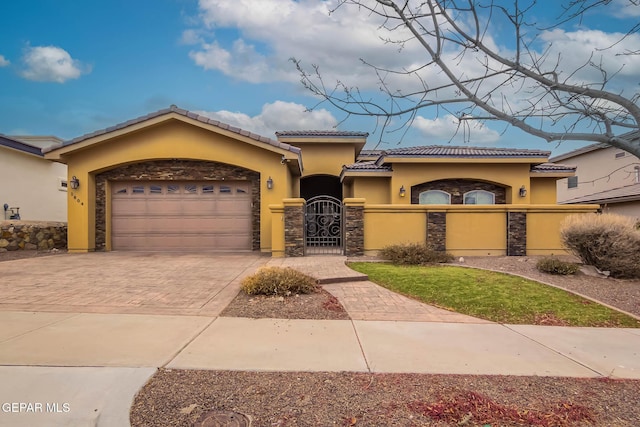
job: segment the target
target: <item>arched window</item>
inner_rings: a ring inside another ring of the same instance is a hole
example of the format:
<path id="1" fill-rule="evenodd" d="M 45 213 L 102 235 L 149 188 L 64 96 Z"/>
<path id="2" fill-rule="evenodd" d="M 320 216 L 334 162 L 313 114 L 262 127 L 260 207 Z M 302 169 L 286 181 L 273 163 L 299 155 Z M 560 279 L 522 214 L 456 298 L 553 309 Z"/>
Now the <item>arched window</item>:
<path id="1" fill-rule="evenodd" d="M 419 193 L 419 204 L 451 204 L 451 196 L 449 193 L 439 190 L 430 190 Z"/>
<path id="2" fill-rule="evenodd" d="M 464 204 L 495 204 L 495 194 L 491 192 L 483 190 L 476 190 L 465 193 L 463 199 Z"/>

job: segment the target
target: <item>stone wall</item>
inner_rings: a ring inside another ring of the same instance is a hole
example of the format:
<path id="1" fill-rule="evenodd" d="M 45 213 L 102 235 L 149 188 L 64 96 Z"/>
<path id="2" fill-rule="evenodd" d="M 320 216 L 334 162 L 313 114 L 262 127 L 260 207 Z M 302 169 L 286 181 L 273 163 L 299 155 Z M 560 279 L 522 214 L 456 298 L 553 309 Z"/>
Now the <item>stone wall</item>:
<path id="1" fill-rule="evenodd" d="M 362 256 L 364 253 L 364 203 L 360 206 L 350 206 L 345 204 L 344 208 L 345 212 L 344 216 L 345 222 L 344 230 L 345 236 L 344 254 L 347 256 Z"/>
<path id="2" fill-rule="evenodd" d="M 54 248 L 59 249 L 66 249 L 67 245 L 67 224 L 62 222 L 26 221 L 12 221 L 0 221 L 0 251 L 29 250 L 49 250 Z"/>
<path id="3" fill-rule="evenodd" d="M 430 245 L 433 250 L 442 252 L 446 251 L 446 212 L 427 212 L 427 244 Z"/>
<path id="4" fill-rule="evenodd" d="M 416 185 L 411 187 L 411 204 L 419 204 L 419 193 L 430 190 L 437 190 L 444 191 L 451 194 L 451 204 L 463 204 L 463 195 L 469 191 L 480 190 L 488 191 L 495 194 L 495 204 L 506 204 L 506 193 L 505 188 L 495 184 L 479 181 L 460 179 L 447 179 L 428 182 Z"/>
<path id="5" fill-rule="evenodd" d="M 527 216 L 526 212 L 507 212 L 507 256 L 526 256 L 527 250 L 527 235 L 526 231 L 527 225 Z"/>
<path id="6" fill-rule="evenodd" d="M 290 257 L 301 257 L 305 255 L 304 226 L 304 211 L 305 207 L 304 202 L 301 198 L 299 203 L 285 203 L 284 212 L 285 251 L 285 256 Z"/>
<path id="7" fill-rule="evenodd" d="M 181 160 L 158 160 L 124 165 L 96 175 L 96 251 L 105 250 L 106 238 L 106 181 L 170 181 L 174 180 L 191 181 L 225 180 L 230 181 L 250 181 L 252 197 L 252 250 L 260 250 L 260 173 L 235 166 L 217 162 Z"/>

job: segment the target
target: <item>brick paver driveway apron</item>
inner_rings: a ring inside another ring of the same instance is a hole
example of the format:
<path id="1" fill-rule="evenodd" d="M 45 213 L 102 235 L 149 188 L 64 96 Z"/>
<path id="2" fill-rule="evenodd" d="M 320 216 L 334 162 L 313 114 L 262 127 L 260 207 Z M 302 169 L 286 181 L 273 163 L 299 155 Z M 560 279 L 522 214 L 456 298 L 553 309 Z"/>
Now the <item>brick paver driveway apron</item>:
<path id="1" fill-rule="evenodd" d="M 0 283 L 0 311 L 33 311 L 103 313 L 190 315 L 216 316 L 237 294 L 241 279 L 266 263 L 270 257 L 253 254 L 107 252 L 103 253 L 65 254 L 2 262 L 0 268 L 2 279 Z"/>

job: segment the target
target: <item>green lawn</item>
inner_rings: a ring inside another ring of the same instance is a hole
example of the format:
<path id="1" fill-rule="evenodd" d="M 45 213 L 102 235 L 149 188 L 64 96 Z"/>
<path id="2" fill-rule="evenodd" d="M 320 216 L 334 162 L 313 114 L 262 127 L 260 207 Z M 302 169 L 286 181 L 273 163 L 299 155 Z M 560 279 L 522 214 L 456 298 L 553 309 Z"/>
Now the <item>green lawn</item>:
<path id="1" fill-rule="evenodd" d="M 548 322 L 570 326 L 609 327 L 640 327 L 640 321 L 618 312 L 567 292 L 533 281 L 505 274 L 469 268 L 449 266 L 399 266 L 383 263 L 349 263 L 352 269 L 367 274 L 372 281 L 388 289 L 432 305 L 468 315 L 500 323 L 521 324 L 549 324 Z"/>

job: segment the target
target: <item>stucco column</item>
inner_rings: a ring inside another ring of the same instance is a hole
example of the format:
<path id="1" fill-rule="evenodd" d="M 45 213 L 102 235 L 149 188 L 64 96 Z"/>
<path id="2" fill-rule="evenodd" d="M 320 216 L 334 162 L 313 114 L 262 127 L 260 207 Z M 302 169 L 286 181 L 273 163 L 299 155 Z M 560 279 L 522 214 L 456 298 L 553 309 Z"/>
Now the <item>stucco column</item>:
<path id="1" fill-rule="evenodd" d="M 304 256 L 305 243 L 304 240 L 304 212 L 305 200 L 301 198 L 283 199 L 284 211 L 284 252 L 286 257 L 299 257 Z"/>
<path id="2" fill-rule="evenodd" d="M 523 211 L 517 212 L 509 211 L 507 214 L 507 256 L 526 256 L 527 248 L 527 235 L 526 231 L 527 225 L 527 213 Z"/>
<path id="3" fill-rule="evenodd" d="M 268 206 L 271 212 L 271 222 L 272 226 L 271 241 L 271 251 L 272 257 L 285 257 L 284 225 L 284 206 L 273 204 Z"/>
<path id="4" fill-rule="evenodd" d="M 430 210 L 427 214 L 427 234 L 426 239 L 427 243 L 434 251 L 446 252 L 446 212 L 444 211 L 436 212 Z"/>
<path id="5" fill-rule="evenodd" d="M 364 212 L 365 198 L 345 198 L 343 202 L 344 206 L 344 254 L 347 256 L 362 256 L 364 253 Z"/>

